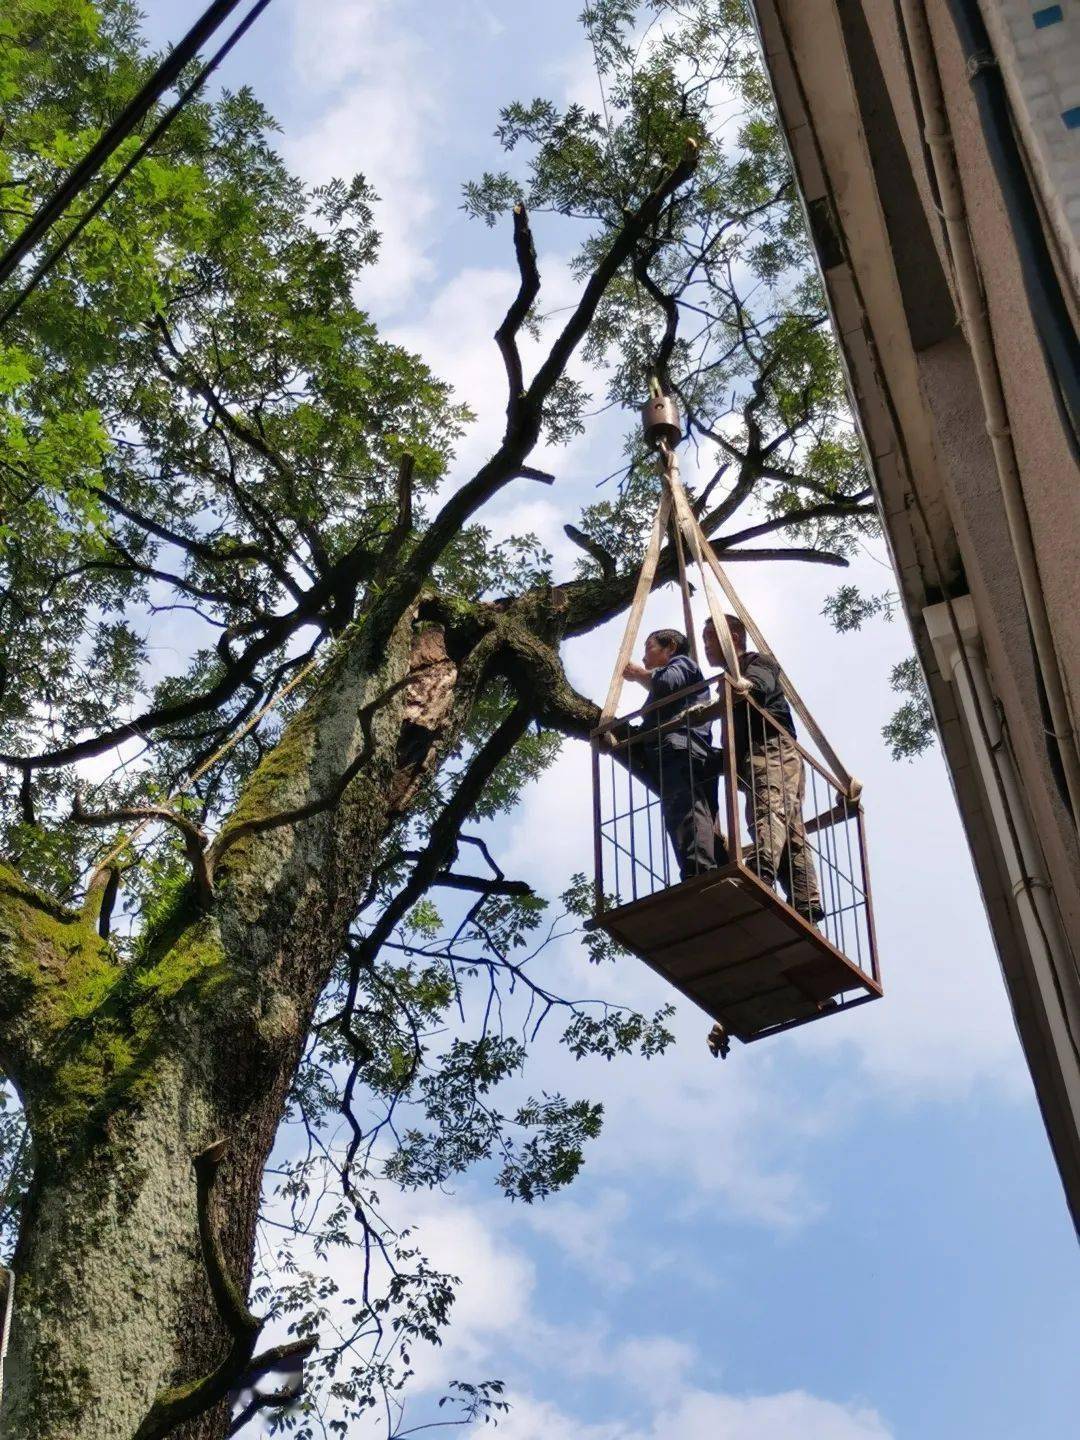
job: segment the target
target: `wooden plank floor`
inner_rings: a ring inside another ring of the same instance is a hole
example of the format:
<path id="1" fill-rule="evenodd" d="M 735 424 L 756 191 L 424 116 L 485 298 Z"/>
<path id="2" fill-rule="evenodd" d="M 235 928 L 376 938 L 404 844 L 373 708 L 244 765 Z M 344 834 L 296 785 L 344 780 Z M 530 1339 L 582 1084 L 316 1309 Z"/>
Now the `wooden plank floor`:
<path id="1" fill-rule="evenodd" d="M 744 866 L 732 864 L 598 915 L 596 923 L 696 1003 L 735 1037 L 746 1042 L 777 1028 L 802 1023 L 834 1010 L 837 997 L 845 996 L 845 1004 L 880 997 L 881 987 L 831 944 L 823 934 L 794 913 L 775 892 Z"/>

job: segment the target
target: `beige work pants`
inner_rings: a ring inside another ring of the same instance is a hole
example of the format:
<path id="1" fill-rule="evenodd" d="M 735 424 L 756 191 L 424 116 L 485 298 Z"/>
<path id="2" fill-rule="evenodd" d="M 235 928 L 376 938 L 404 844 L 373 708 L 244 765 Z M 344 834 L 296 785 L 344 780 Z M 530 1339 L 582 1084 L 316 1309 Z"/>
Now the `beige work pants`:
<path id="1" fill-rule="evenodd" d="M 808 916 L 821 908 L 820 890 L 802 815 L 805 787 L 805 768 L 798 749 L 789 741 L 776 737 L 754 747 L 743 772 L 747 787 L 746 815 L 752 846 L 745 861 L 768 885 L 779 883 L 790 904 L 801 913 Z"/>

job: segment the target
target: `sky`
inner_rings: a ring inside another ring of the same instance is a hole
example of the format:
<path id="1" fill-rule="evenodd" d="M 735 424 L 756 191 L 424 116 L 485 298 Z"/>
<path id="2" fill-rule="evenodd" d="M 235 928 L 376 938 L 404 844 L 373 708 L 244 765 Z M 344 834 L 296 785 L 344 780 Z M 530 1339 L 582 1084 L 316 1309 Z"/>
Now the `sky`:
<path id="1" fill-rule="evenodd" d="M 947 776 L 936 751 L 910 764 L 891 761 L 879 733 L 893 706 L 887 670 L 910 650 L 903 620 L 839 638 L 819 613 L 838 572 L 791 564 L 741 567 L 734 581 L 848 767 L 864 782 L 885 1000 L 712 1061 L 705 1048 L 706 1017 L 679 1000 L 674 1048 L 660 1060 L 576 1064 L 540 1043 L 530 1083 L 602 1100 L 607 1122 L 578 1182 L 536 1207 L 511 1206 L 480 1176 L 410 1202 L 409 1215 L 429 1255 L 464 1282 L 445 1347 L 417 1358 L 416 1414 L 452 1376 L 504 1378 L 513 1409 L 499 1431 L 510 1440 L 950 1440 L 1061 1440 L 1080 1414 L 1080 1297 L 1075 1239 L 1013 1025 Z M 515 287 L 509 231 L 469 222 L 459 208 L 461 183 L 501 164 L 493 132 L 499 106 L 515 98 L 598 101 L 590 54 L 575 20 L 582 0 L 318 0 L 276 0 L 224 67 L 223 84 L 250 83 L 282 123 L 278 144 L 291 166 L 309 182 L 362 170 L 378 191 L 384 254 L 358 295 L 388 336 L 416 350 L 478 413 L 454 472 L 465 479 L 497 434 L 505 383 L 491 336 Z M 494 833 L 502 866 L 551 897 L 591 861 L 588 752 L 567 744 L 556 766 Z M 623 417 L 606 415 L 566 449 L 537 457 L 558 476 L 551 489 L 517 481 L 485 515 L 497 533 L 535 529 L 569 573 L 575 553 L 561 532 L 617 462 Z M 545 982 L 654 1009 L 672 997 L 658 978 L 631 958 L 598 975 L 572 943 L 545 960 Z M 549 217 L 534 220 L 547 308 L 568 304 L 575 293 L 565 264 L 576 237 Z M 566 649 L 569 674 L 579 689 L 602 700 L 621 628 L 614 623 Z M 190 3 L 143 0 L 152 40 L 175 39 L 191 21 Z M 863 553 L 846 576 L 878 591 L 890 584 L 881 553 Z M 647 624 L 678 623 L 678 597 L 669 588 L 651 598 Z"/>

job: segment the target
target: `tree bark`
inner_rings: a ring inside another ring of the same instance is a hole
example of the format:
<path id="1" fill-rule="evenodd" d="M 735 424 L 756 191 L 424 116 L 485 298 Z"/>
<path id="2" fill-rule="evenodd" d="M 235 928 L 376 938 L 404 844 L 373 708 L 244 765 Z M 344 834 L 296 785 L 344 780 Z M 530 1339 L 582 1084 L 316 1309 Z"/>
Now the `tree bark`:
<path id="1" fill-rule="evenodd" d="M 132 1440 L 160 1392 L 200 1380 L 222 1360 L 230 1341 L 211 1294 L 198 1236 L 193 1156 L 221 1137 L 229 1142 L 213 1205 L 225 1262 L 243 1295 L 250 1280 L 263 1171 L 313 1014 L 388 831 L 411 806 L 421 783 L 459 737 L 490 659 L 490 646 L 452 659 L 439 629 L 414 629 L 412 614 L 397 627 L 383 656 L 369 657 L 361 632 L 346 637 L 314 695 L 252 778 L 214 848 L 214 900 L 200 910 L 192 887 L 128 970 L 102 960 L 105 973 L 85 1014 L 48 1010 L 71 995 L 72 956 L 83 946 L 102 956 L 91 916 L 65 918 L 71 942 L 42 966 L 43 1054 L 23 1068 L 22 1087 L 35 1144 L 35 1176 L 17 1247 L 15 1320 L 0 1422 L 5 1440 Z M 226 1406 L 221 1404 L 174 1432 L 185 1440 L 217 1440 L 227 1428 Z M 8 950 L 19 949 L 15 926 L 7 925 Z M 26 953 L 11 973 L 33 971 Z"/>

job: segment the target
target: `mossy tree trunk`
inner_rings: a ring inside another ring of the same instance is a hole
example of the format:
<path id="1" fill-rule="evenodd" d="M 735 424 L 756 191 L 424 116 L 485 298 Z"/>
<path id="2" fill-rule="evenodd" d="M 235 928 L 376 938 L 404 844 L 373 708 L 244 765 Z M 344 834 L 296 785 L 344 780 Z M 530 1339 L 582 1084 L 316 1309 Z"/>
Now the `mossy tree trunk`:
<path id="1" fill-rule="evenodd" d="M 127 968 L 98 937 L 92 903 L 83 914 L 66 914 L 6 871 L 0 910 L 0 1062 L 20 1086 L 35 1139 L 34 1179 L 15 1260 L 19 1289 L 0 1427 L 8 1440 L 132 1440 L 161 1392 L 198 1381 L 219 1364 L 230 1343 L 210 1287 L 199 1237 L 193 1157 L 219 1138 L 228 1142 L 210 1215 L 228 1268 L 242 1291 L 249 1283 L 263 1171 L 315 1009 L 390 827 L 408 811 L 424 779 L 459 739 L 474 699 L 495 665 L 518 668 L 530 642 L 559 669 L 555 653 L 537 641 L 512 643 L 505 616 L 486 628 L 466 625 L 449 646 L 442 626 L 416 626 L 414 610 L 398 625 L 382 655 L 370 656 L 360 629 L 342 643 L 319 688 L 254 774 L 212 851 L 213 897 L 200 903 L 193 885 Z M 227 1429 L 226 1406 L 219 1404 L 175 1431 L 189 1440 L 212 1440 Z"/>

